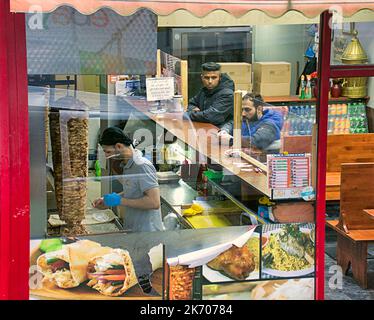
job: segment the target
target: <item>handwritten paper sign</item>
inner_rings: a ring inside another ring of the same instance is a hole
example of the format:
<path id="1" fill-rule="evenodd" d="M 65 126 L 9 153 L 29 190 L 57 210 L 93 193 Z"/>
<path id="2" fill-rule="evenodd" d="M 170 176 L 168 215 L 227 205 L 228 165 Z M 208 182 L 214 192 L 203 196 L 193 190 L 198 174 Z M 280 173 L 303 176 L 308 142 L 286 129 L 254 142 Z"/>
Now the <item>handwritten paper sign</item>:
<path id="1" fill-rule="evenodd" d="M 174 78 L 172 77 L 161 77 L 159 78 L 147 78 L 146 81 L 146 87 L 147 101 L 152 101 L 165 100 L 172 99 L 174 95 Z"/>

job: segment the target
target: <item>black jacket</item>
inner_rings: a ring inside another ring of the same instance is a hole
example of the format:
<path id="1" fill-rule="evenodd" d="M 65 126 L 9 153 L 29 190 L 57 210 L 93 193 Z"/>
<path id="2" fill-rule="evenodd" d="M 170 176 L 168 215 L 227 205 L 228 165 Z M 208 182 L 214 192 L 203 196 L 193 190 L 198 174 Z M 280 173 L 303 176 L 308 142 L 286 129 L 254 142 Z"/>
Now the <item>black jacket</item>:
<path id="1" fill-rule="evenodd" d="M 234 82 L 227 74 L 223 73 L 221 76 L 220 82 L 218 86 L 212 90 L 209 90 L 205 87 L 200 90 L 197 95 L 190 99 L 187 111 L 187 114 L 192 121 L 201 122 L 206 122 L 211 123 L 217 126 L 221 126 L 233 118 L 234 90 Z M 201 111 L 197 112 L 191 111 L 197 106 Z"/>

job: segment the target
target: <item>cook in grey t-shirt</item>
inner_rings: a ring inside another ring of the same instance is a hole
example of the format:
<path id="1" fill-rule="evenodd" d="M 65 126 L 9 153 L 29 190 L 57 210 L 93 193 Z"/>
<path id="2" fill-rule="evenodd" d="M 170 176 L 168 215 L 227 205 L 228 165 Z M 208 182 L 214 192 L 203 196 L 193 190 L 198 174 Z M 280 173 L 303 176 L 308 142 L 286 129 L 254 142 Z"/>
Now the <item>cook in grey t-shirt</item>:
<path id="1" fill-rule="evenodd" d="M 126 165 L 123 165 L 123 175 L 119 180 L 123 186 L 123 197 L 129 199 L 138 199 L 144 197 L 144 192 L 151 189 L 159 187 L 155 168 L 149 160 L 143 157 L 140 151 L 134 150 L 134 157 L 128 161 Z M 164 229 L 160 209 L 155 210 L 153 209 L 141 209 L 125 206 L 124 219 L 124 228 L 129 231 L 134 232 L 163 231 Z"/>

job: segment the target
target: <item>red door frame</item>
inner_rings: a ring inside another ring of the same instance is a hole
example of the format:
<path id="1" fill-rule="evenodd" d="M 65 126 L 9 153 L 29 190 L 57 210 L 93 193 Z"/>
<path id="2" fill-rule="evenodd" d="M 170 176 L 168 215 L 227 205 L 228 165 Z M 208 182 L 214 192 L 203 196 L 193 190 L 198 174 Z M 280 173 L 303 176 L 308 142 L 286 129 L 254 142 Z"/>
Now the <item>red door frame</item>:
<path id="1" fill-rule="evenodd" d="M 0 300 L 11 299 L 28 299 L 28 285 L 30 225 L 29 217 L 30 211 L 30 169 L 29 158 L 27 76 L 25 15 L 10 13 L 9 0 L 1 0 L 0 5 L 0 130 L 0 157 L 1 161 L 0 198 Z M 325 207 L 327 132 L 329 78 L 333 77 L 374 76 L 374 65 L 358 66 L 330 66 L 331 38 L 331 32 L 329 25 L 332 14 L 326 11 L 321 14 L 320 21 L 320 35 L 318 68 L 319 80 L 319 96 L 317 100 L 317 122 L 318 126 L 316 212 L 317 231 L 316 260 L 316 297 L 319 301 L 324 299 L 324 276 Z"/>
<path id="2" fill-rule="evenodd" d="M 30 242 L 29 222 L 30 204 L 30 185 L 29 177 L 30 173 L 29 156 L 28 123 L 28 100 L 27 77 L 26 44 L 25 15 L 10 13 L 9 0 L 0 0 L 0 160 L 0 257 L 0 300 L 28 299 L 29 242 Z"/>
<path id="3" fill-rule="evenodd" d="M 317 132 L 317 174 L 316 197 L 316 300 L 324 300 L 325 254 L 325 207 L 326 177 L 327 145 L 328 109 L 329 87 L 330 73 L 331 33 L 329 26 L 329 22 L 331 18 L 331 14 L 325 12 L 320 15 L 319 38 L 318 73 L 319 80 L 318 84 L 319 86 L 316 112 Z"/>

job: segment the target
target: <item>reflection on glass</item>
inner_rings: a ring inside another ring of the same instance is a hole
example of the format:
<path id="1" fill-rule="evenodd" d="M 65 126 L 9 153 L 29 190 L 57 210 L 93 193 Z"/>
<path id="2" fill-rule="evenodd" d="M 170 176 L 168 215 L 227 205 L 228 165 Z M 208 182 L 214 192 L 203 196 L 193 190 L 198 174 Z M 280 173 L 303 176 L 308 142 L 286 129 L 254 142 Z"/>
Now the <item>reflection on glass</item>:
<path id="1" fill-rule="evenodd" d="M 373 28 L 373 22 L 354 22 L 348 23 L 342 22 L 344 23 L 338 23 L 333 25 L 332 59 L 332 64 L 342 64 L 347 62 L 342 61 L 343 55 L 348 47 L 352 46 L 356 47 L 355 51 L 351 51 L 351 53 L 355 53 L 356 56 L 354 60 L 350 64 L 357 64 L 357 65 L 368 62 L 369 63 L 374 63 L 374 57 L 371 49 L 373 44 L 372 30 Z M 360 52 L 360 58 L 356 54 Z"/>

